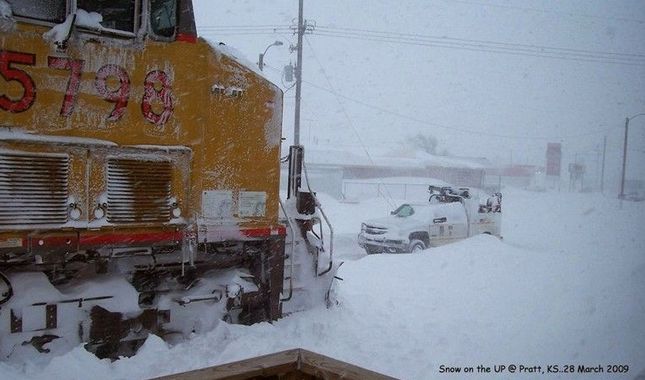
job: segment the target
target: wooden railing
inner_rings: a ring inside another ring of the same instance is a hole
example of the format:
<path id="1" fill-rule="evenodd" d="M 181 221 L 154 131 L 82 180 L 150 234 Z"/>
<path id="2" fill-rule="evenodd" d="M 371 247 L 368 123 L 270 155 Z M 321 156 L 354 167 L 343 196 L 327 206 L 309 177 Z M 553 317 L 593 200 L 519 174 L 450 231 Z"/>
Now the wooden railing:
<path id="1" fill-rule="evenodd" d="M 294 349 L 222 365 L 161 377 L 154 380 L 219 380 L 272 379 L 289 380 L 293 379 L 312 380 L 316 379 L 381 380 L 391 380 L 396 378 L 391 377 L 303 349 Z"/>

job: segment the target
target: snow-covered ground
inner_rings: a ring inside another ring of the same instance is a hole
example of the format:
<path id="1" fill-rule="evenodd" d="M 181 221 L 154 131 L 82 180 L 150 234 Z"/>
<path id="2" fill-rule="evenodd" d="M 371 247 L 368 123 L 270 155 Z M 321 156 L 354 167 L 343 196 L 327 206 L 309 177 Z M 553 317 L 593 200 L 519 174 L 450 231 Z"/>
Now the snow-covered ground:
<path id="1" fill-rule="evenodd" d="M 209 334 L 194 337 L 191 341 L 170 347 L 157 337 L 150 337 L 137 356 L 113 362 L 98 359 L 80 347 L 47 363 L 0 364 L 0 379 L 126 379 L 147 378 L 219 364 L 296 347 L 307 349 L 396 377 L 405 379 L 520 378 L 633 379 L 645 369 L 645 203 L 625 202 L 621 209 L 617 200 L 596 194 L 535 193 L 509 189 L 504 194 L 503 241 L 484 235 L 417 254 L 366 256 L 355 243 L 362 219 L 385 215 L 392 207 L 378 199 L 343 205 L 326 196 L 321 197 L 337 232 L 336 251 L 338 258 L 345 261 L 337 275 L 343 279 L 335 284 L 336 305 L 294 314 L 272 324 L 264 323 L 248 327 L 221 323 Z M 603 366 L 604 374 L 547 374 L 547 365 L 557 365 L 561 372 L 568 365 Z M 528 367 L 540 366 L 545 375 L 508 373 L 510 364 Z M 475 374 L 439 373 L 442 367 L 474 367 Z M 606 365 L 629 365 L 627 374 L 608 374 Z M 476 373 L 479 365 L 491 368 L 491 374 Z M 506 365 L 505 373 L 493 374 L 494 366 Z"/>

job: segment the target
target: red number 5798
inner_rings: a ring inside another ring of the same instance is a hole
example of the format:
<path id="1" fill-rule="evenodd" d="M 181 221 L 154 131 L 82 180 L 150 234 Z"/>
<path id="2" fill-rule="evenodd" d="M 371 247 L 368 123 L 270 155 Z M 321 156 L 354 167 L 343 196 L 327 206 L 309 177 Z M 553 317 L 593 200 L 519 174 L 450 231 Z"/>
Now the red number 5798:
<path id="1" fill-rule="evenodd" d="M 36 97 L 36 87 L 34 82 L 27 72 L 13 66 L 18 65 L 34 66 L 36 62 L 36 55 L 28 53 L 0 50 L 0 75 L 6 82 L 17 81 L 23 89 L 21 97 L 15 100 L 4 94 L 0 94 L 0 109 L 14 113 L 19 113 L 27 110 L 34 104 Z M 141 104 L 142 115 L 144 119 L 156 125 L 164 125 L 172 115 L 174 100 L 172 94 L 169 77 L 164 71 L 154 70 L 147 74 L 144 83 L 144 93 Z M 118 121 L 125 114 L 130 92 L 130 79 L 126 70 L 118 65 L 106 64 L 97 70 L 94 85 L 97 94 L 108 102 L 114 103 L 114 108 L 105 118 L 110 121 Z M 84 60 L 49 56 L 47 62 L 49 68 L 69 71 L 69 76 L 65 93 L 60 111 L 60 116 L 69 117 L 73 113 L 81 81 L 84 65 Z M 119 84 L 117 89 L 109 89 L 107 83 L 109 78 L 116 78 Z M 161 103 L 163 108 L 159 113 L 154 111 L 151 103 L 155 101 Z M 158 83 L 160 89 L 155 88 Z"/>

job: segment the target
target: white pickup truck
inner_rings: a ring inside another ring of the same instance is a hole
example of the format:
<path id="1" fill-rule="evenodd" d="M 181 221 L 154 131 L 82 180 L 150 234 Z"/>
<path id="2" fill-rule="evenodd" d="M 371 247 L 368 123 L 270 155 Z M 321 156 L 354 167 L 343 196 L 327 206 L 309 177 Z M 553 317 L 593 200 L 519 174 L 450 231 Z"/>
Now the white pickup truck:
<path id="1" fill-rule="evenodd" d="M 366 250 L 367 254 L 380 253 L 392 253 L 415 252 L 428 248 L 445 244 L 479 234 L 488 234 L 500 237 L 501 227 L 501 204 L 502 196 L 500 192 L 489 196 L 472 196 L 470 189 L 464 188 L 454 189 L 450 187 L 439 187 L 429 186 L 430 197 L 428 202 L 420 203 L 405 203 L 392 212 L 390 216 L 366 221 L 361 226 L 361 231 L 358 236 L 358 244 Z"/>

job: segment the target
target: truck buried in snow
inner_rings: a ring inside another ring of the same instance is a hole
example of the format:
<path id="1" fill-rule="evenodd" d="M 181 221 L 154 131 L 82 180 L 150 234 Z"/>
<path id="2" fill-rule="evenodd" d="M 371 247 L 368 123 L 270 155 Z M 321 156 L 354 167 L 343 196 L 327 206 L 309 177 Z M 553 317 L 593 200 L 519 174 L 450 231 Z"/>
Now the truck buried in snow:
<path id="1" fill-rule="evenodd" d="M 429 201 L 422 203 L 404 203 L 392 212 L 390 216 L 365 221 L 361 226 L 361 231 L 358 236 L 358 244 L 366 250 L 367 254 L 382 253 L 396 253 L 415 252 L 449 243 L 479 234 L 488 234 L 500 237 L 501 225 L 501 193 L 496 193 L 492 195 L 474 195 L 472 190 L 467 188 L 438 187 L 430 186 L 429 190 L 430 194 Z"/>

